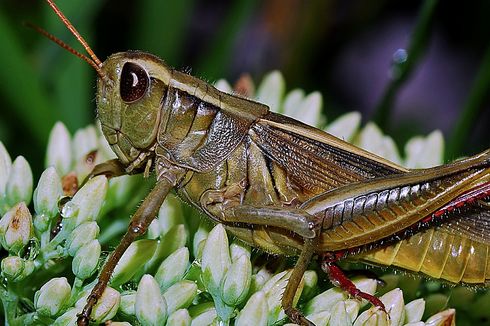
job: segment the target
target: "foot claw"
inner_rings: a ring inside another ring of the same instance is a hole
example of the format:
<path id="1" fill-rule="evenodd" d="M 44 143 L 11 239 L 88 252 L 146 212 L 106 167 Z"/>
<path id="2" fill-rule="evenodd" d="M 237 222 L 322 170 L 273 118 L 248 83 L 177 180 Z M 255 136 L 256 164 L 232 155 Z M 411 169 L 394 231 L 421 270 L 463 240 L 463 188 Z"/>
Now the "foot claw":
<path id="1" fill-rule="evenodd" d="M 79 315 L 78 316 L 77 321 L 77 325 L 80 326 L 88 326 L 89 324 L 89 319 L 88 317 L 81 314 Z"/>
<path id="2" fill-rule="evenodd" d="M 284 310 L 286 314 L 293 323 L 303 326 L 315 326 L 315 324 L 310 321 L 303 316 L 302 312 L 295 308 L 291 307 Z"/>
<path id="3" fill-rule="evenodd" d="M 323 271 L 327 273 L 330 279 L 333 284 L 339 287 L 346 292 L 351 296 L 359 300 L 364 299 L 370 302 L 374 306 L 379 307 L 382 311 L 386 312 L 386 308 L 379 298 L 375 296 L 365 292 L 363 292 L 359 289 L 356 286 L 350 279 L 348 279 L 340 268 L 332 262 L 324 260 L 321 265 Z"/>

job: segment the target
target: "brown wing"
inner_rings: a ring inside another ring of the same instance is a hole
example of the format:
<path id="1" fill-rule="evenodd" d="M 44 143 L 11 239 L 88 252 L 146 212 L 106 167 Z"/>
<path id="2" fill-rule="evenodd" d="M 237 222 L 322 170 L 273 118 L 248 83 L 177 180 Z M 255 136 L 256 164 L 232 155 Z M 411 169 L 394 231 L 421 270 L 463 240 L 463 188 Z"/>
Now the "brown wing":
<path id="1" fill-rule="evenodd" d="M 310 190 L 314 193 L 325 192 L 352 183 L 375 178 L 383 180 L 390 175 L 410 172 L 408 170 L 373 154 L 358 148 L 326 133 L 301 123 L 293 119 L 270 112 L 265 118 L 260 119 L 251 127 L 250 136 L 252 140 L 270 160 L 279 165 L 286 173 L 289 179 L 293 180 L 298 186 Z M 490 212 L 487 207 L 481 207 L 470 211 L 465 211 L 459 216 L 455 216 L 446 224 L 440 227 L 438 232 L 459 234 L 482 243 L 488 243 L 490 236 Z M 474 159 L 478 161 L 482 159 Z"/>
<path id="2" fill-rule="evenodd" d="M 314 193 L 324 192 L 350 183 L 397 173 L 407 172 L 408 170 L 389 161 L 339 139 L 331 135 L 290 118 L 273 113 L 269 113 L 266 117 L 260 119 L 251 127 L 250 134 L 251 138 L 268 158 L 275 162 L 285 170 L 288 177 L 301 188 L 308 189 Z"/>
<path id="3" fill-rule="evenodd" d="M 443 232 L 453 234 L 460 234 L 470 239 L 490 246 L 490 210 L 484 206 L 476 206 L 478 207 L 473 207 L 468 211 L 460 215 L 453 218 L 449 222 L 438 227 Z"/>

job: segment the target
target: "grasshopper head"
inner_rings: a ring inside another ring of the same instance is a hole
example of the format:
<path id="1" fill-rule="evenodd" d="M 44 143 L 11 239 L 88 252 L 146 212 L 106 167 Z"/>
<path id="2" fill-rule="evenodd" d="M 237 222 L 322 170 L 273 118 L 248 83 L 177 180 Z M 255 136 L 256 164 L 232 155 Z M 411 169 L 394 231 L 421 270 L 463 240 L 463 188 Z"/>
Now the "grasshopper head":
<path id="1" fill-rule="evenodd" d="M 171 70 L 162 60 L 148 53 L 131 51 L 112 54 L 101 66 L 102 74 L 99 74 L 97 90 L 97 113 L 105 136 L 115 153 L 124 164 L 128 164 L 134 161 L 141 152 L 149 151 L 156 141 L 157 133 L 162 112 L 162 106 L 171 76 Z"/>
<path id="2" fill-rule="evenodd" d="M 160 120 L 161 110 L 172 72 L 164 62 L 157 57 L 144 52 L 132 51 L 117 53 L 102 62 L 98 58 L 85 40 L 52 0 L 46 0 L 55 13 L 84 48 L 89 56 L 82 54 L 51 34 L 36 26 L 30 26 L 76 56 L 82 59 L 94 68 L 98 75 L 97 100 L 97 110 L 103 133 L 114 151 L 123 164 L 130 165 L 134 168 L 143 163 L 155 144 Z"/>

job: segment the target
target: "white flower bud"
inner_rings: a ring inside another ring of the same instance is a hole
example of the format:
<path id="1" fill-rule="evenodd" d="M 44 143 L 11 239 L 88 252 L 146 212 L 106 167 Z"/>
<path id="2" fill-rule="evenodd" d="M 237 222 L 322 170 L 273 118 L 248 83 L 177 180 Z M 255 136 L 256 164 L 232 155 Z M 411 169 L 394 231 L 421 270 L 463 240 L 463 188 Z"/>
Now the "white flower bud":
<path id="1" fill-rule="evenodd" d="M 71 326 L 76 325 L 77 320 L 77 316 L 80 312 L 78 308 L 74 308 L 67 310 L 67 311 L 57 318 L 53 324 L 53 326 Z"/>
<path id="2" fill-rule="evenodd" d="M 66 175 L 70 171 L 72 159 L 71 156 L 71 152 L 70 135 L 67 129 L 63 123 L 57 122 L 54 126 L 50 133 L 47 150 L 46 163 L 45 162 L 46 167 L 53 166 L 57 171 L 59 175 Z"/>
<path id="3" fill-rule="evenodd" d="M 160 292 L 160 289 L 158 284 L 151 275 L 145 274 L 139 282 L 138 289 L 136 293 L 135 312 L 137 319 L 144 325 L 153 326 L 164 325 L 167 318 L 167 305 L 163 297 Z"/>
<path id="4" fill-rule="evenodd" d="M 72 212 L 76 217 L 76 221 L 73 222 L 75 227 L 86 221 L 91 221 L 96 219 L 99 213 L 105 198 L 108 186 L 107 180 L 105 176 L 96 176 L 88 181 L 74 196 L 70 203 L 66 203 L 73 206 Z M 67 218 L 73 217 L 69 213 Z"/>
<path id="5" fill-rule="evenodd" d="M 118 310 L 120 302 L 120 298 L 121 296 L 119 292 L 111 287 L 107 287 L 95 305 L 91 314 L 91 319 L 95 320 L 97 324 L 103 323 L 108 320 L 114 317 Z"/>
<path id="6" fill-rule="evenodd" d="M 250 246 L 241 241 L 237 240 L 235 240 L 231 243 L 230 248 L 230 254 L 232 261 L 236 261 L 241 255 L 245 255 L 250 259 L 251 254 L 251 250 Z"/>
<path id="7" fill-rule="evenodd" d="M 213 303 L 211 302 L 206 302 L 193 307 L 193 311 L 192 326 L 205 326 L 212 325 L 217 318 L 217 313 Z"/>
<path id="8" fill-rule="evenodd" d="M 202 251 L 204 247 L 207 238 L 210 231 L 210 225 L 203 219 L 202 219 L 199 225 L 198 229 L 194 235 L 193 240 L 193 253 L 194 257 L 199 258 L 203 257 L 202 256 Z"/>
<path id="9" fill-rule="evenodd" d="M 329 133 L 343 140 L 350 142 L 354 137 L 360 125 L 362 118 L 360 112 L 351 112 L 343 115 L 338 118 L 328 125 L 324 130 Z"/>
<path id="10" fill-rule="evenodd" d="M 264 284 L 262 289 L 266 294 L 269 310 L 269 323 L 273 323 L 286 317 L 284 310 L 282 308 L 282 303 L 281 301 L 283 292 L 286 287 L 292 272 L 292 270 L 288 270 L 277 274 Z M 303 289 L 304 283 L 302 279 L 296 290 L 295 296 L 293 300 L 293 306 L 295 306 L 298 301 Z"/>
<path id="11" fill-rule="evenodd" d="M 222 298 L 225 303 L 231 306 L 235 306 L 241 303 L 245 299 L 248 294 L 251 282 L 252 267 L 250 259 L 245 255 L 241 255 L 237 260 L 233 262 L 224 277 L 222 284 Z"/>
<path id="12" fill-rule="evenodd" d="M 18 282 L 22 280 L 31 274 L 34 270 L 35 266 L 33 261 L 26 260 L 21 258 L 17 256 L 6 256 L 1 262 L 1 267 L 2 275 L 9 280 L 14 282 Z"/>
<path id="13" fill-rule="evenodd" d="M 16 254 L 26 245 L 27 245 L 33 233 L 32 217 L 25 203 L 24 202 L 20 202 L 9 210 L 0 220 L 0 242 L 4 248 L 15 254 Z"/>
<path id="14" fill-rule="evenodd" d="M 273 71 L 266 75 L 258 87 L 256 97 L 257 101 L 268 105 L 272 111 L 281 113 L 282 106 L 281 104 L 283 96 L 285 89 L 285 83 L 284 79 L 282 75 L 279 71 Z"/>
<path id="15" fill-rule="evenodd" d="M 299 113 L 300 115 L 299 109 L 301 106 L 305 96 L 305 92 L 301 89 L 294 89 L 287 93 L 287 94 L 284 99 L 284 102 L 282 108 L 282 114 L 295 118 Z"/>
<path id="16" fill-rule="evenodd" d="M 354 326 L 387 326 L 391 325 L 388 314 L 387 314 L 377 307 L 372 307 L 359 315 L 354 323 Z"/>
<path id="17" fill-rule="evenodd" d="M 68 252 L 73 257 L 79 249 L 84 246 L 88 243 L 97 238 L 99 231 L 99 227 L 95 221 L 91 221 L 89 222 L 85 222 L 76 227 L 69 235 L 66 241 L 65 248 L 67 248 Z"/>
<path id="18" fill-rule="evenodd" d="M 80 279 L 84 280 L 91 276 L 96 270 L 101 252 L 101 247 L 99 241 L 95 239 L 90 242 L 79 249 L 74 257 L 72 264 L 72 270 L 75 275 Z"/>
<path id="19" fill-rule="evenodd" d="M 190 305 L 197 294 L 197 284 L 191 281 L 185 280 L 177 283 L 168 288 L 164 293 L 163 296 L 167 304 L 167 311 L 169 315 L 180 308 L 186 308 Z"/>
<path id="20" fill-rule="evenodd" d="M 75 161 L 78 161 L 84 157 L 88 153 L 97 149 L 98 140 L 96 130 L 92 124 L 88 126 L 77 130 L 74 135 L 72 143 L 73 155 Z"/>
<path id="21" fill-rule="evenodd" d="M 1 262 L 1 269 L 2 273 L 7 279 L 12 280 L 16 279 L 22 272 L 25 264 L 23 259 L 17 256 L 6 256 Z"/>
<path id="22" fill-rule="evenodd" d="M 273 275 L 265 266 L 263 267 L 257 271 L 257 273 L 252 275 L 251 285 L 250 288 L 250 292 L 253 293 L 258 291 L 262 289 L 265 284 L 272 278 Z"/>
<path id="23" fill-rule="evenodd" d="M 425 300 L 421 298 L 414 300 L 405 305 L 405 311 L 406 313 L 405 322 L 410 323 L 418 322 L 421 321 L 423 314 L 425 310 Z"/>
<path id="24" fill-rule="evenodd" d="M 5 192 L 8 179 L 9 175 L 10 175 L 11 167 L 12 163 L 11 158 L 8 152 L 1 141 L 0 142 L 0 200 L 2 199 L 1 198 Z"/>
<path id="25" fill-rule="evenodd" d="M 216 81 L 214 85 L 217 89 L 223 92 L 230 93 L 230 94 L 233 93 L 233 89 L 229 83 L 224 79 L 220 79 Z"/>
<path id="26" fill-rule="evenodd" d="M 119 207 L 127 202 L 133 196 L 134 192 L 133 190 L 140 180 L 139 181 L 137 177 L 129 175 L 123 175 L 116 178 L 110 178 L 109 183 L 108 191 L 106 195 L 106 201 L 104 209 L 115 207 Z"/>
<path id="27" fill-rule="evenodd" d="M 121 295 L 121 300 L 119 310 L 123 313 L 127 315 L 135 315 L 135 311 L 136 293 L 135 291 L 130 291 Z"/>
<path id="28" fill-rule="evenodd" d="M 351 317 L 347 311 L 347 309 L 346 305 L 344 301 L 339 301 L 332 307 L 330 320 L 329 325 L 335 326 L 352 325 L 352 322 Z"/>
<path id="29" fill-rule="evenodd" d="M 217 224 L 210 232 L 203 249 L 202 258 L 202 280 L 208 291 L 213 295 L 218 296 L 221 282 L 231 263 L 231 259 L 228 248 L 228 238 L 224 228 L 221 224 Z"/>
<path id="30" fill-rule="evenodd" d="M 62 191 L 61 180 L 54 167 L 49 167 L 42 173 L 40 178 L 36 189 L 33 196 L 34 207 L 37 214 L 45 214 L 53 218 L 58 212 L 58 200 L 62 195 Z"/>
<path id="31" fill-rule="evenodd" d="M 60 313 L 70 297 L 71 289 L 65 276 L 60 278 L 54 278 L 50 280 L 45 284 L 35 293 L 34 300 L 34 305 L 37 311 L 40 315 L 53 317 Z"/>
<path id="32" fill-rule="evenodd" d="M 307 270 L 304 274 L 303 276 L 304 284 L 303 294 L 302 295 L 304 300 L 307 300 L 311 298 L 314 293 L 316 293 L 317 289 L 318 276 L 316 272 L 315 271 Z"/>
<path id="33" fill-rule="evenodd" d="M 318 127 L 323 123 L 322 115 L 322 111 L 323 99 L 320 93 L 317 91 L 308 95 L 303 99 L 301 104 L 294 112 L 291 116 L 307 124 L 312 125 Z"/>
<path id="34" fill-rule="evenodd" d="M 170 315 L 167 321 L 166 326 L 190 326 L 192 321 L 192 320 L 189 313 L 187 309 L 178 309 Z"/>
<path id="35" fill-rule="evenodd" d="M 146 264 L 143 269 L 146 271 L 149 270 L 154 270 L 162 260 L 178 249 L 183 247 L 187 244 L 188 232 L 183 224 L 173 226 L 163 237 L 161 237 L 154 254 L 151 258 Z"/>
<path id="36" fill-rule="evenodd" d="M 158 217 L 156 220 L 159 226 L 160 235 L 164 235 L 170 231 L 174 226 L 185 223 L 181 205 L 180 199 L 173 195 L 169 195 L 159 210 Z"/>
<path id="37" fill-rule="evenodd" d="M 305 316 L 308 320 L 316 325 L 328 325 L 330 320 L 331 316 L 330 312 L 326 311 L 321 311 L 323 312 L 319 312 L 309 315 Z"/>
<path id="38" fill-rule="evenodd" d="M 7 182 L 6 189 L 6 195 L 8 204 L 12 206 L 22 201 L 29 205 L 32 195 L 33 181 L 32 171 L 26 159 L 22 156 L 18 156 L 13 162 L 9 177 Z"/>
<path id="39" fill-rule="evenodd" d="M 97 151 L 94 156 L 90 154 L 98 149 L 98 140 L 95 127 L 92 125 L 90 125 L 85 128 L 77 130 L 73 138 L 72 149 L 72 153 L 74 158 L 75 164 L 75 171 L 80 180 L 84 180 L 87 175 L 92 171 L 98 160 L 99 162 L 98 155 L 99 156 Z"/>
<path id="40" fill-rule="evenodd" d="M 399 152 L 397 147 L 395 143 L 391 137 L 385 136 L 377 125 L 373 122 L 369 122 L 361 131 L 357 139 L 356 145 L 362 148 L 398 164 L 401 164 L 401 160 Z"/>
<path id="41" fill-rule="evenodd" d="M 448 309 L 431 316 L 425 323 L 426 326 L 452 326 L 456 325 L 455 320 L 455 316 L 456 312 L 455 309 Z"/>
<path id="42" fill-rule="evenodd" d="M 404 324 L 405 318 L 405 306 L 403 298 L 403 292 L 398 288 L 392 290 L 380 297 L 380 299 L 385 306 L 386 310 L 390 316 L 390 324 L 394 326 L 400 326 Z"/>
<path id="43" fill-rule="evenodd" d="M 413 137 L 406 143 L 405 148 L 406 158 L 404 166 L 411 168 L 427 168 L 442 164 L 444 155 L 444 138 L 440 130 L 434 131 L 426 137 Z"/>
<path id="44" fill-rule="evenodd" d="M 133 277 L 140 267 L 144 265 L 154 254 L 158 241 L 151 239 L 144 239 L 133 242 L 123 254 L 114 271 L 110 284 L 116 287 L 128 281 Z"/>
<path id="45" fill-rule="evenodd" d="M 187 247 L 182 247 L 174 252 L 163 261 L 155 274 L 155 279 L 160 286 L 161 291 L 165 291 L 169 287 L 182 279 L 189 265 L 189 251 Z"/>
<path id="46" fill-rule="evenodd" d="M 269 309 L 267 301 L 266 294 L 262 291 L 258 291 L 251 296 L 244 307 L 240 312 L 235 322 L 235 326 L 246 326 L 251 325 L 264 326 L 268 325 L 268 313 Z"/>

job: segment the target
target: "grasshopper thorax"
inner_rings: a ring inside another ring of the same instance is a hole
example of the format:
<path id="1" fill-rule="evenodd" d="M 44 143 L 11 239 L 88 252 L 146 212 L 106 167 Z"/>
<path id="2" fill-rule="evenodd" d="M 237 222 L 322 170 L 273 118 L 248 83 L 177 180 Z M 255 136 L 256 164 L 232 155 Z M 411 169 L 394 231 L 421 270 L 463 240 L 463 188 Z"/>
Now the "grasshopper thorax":
<path id="1" fill-rule="evenodd" d="M 171 77 L 172 71 L 162 60 L 155 56 L 147 53 L 136 51 L 130 51 L 113 54 L 104 61 L 101 67 L 104 77 L 99 76 L 97 86 L 97 112 L 104 134 L 110 145 L 120 160 L 126 165 L 135 164 L 134 169 L 145 162 L 140 162 L 142 152 L 146 158 L 152 150 L 156 142 L 157 132 L 161 119 L 162 107 Z"/>

